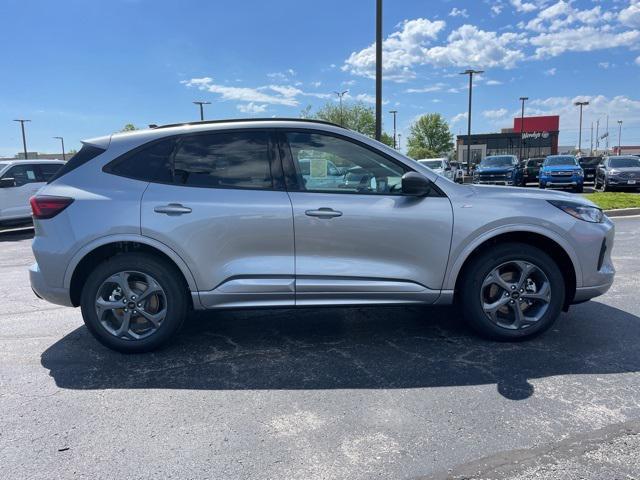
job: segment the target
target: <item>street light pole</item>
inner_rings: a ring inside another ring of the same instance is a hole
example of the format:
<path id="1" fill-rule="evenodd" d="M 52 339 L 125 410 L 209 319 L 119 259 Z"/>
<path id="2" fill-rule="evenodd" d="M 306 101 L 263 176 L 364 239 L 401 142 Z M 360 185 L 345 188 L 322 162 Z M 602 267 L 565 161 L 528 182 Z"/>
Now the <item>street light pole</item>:
<path id="1" fill-rule="evenodd" d="M 16 119 L 13 121 L 20 122 L 21 126 L 23 144 L 24 158 L 26 161 L 27 157 L 27 152 L 26 139 L 24 123 L 27 122 L 31 122 L 31 120 L 27 119 Z"/>
<path id="2" fill-rule="evenodd" d="M 63 161 L 66 161 L 65 149 L 64 145 L 64 141 L 63 137 L 59 136 L 55 136 L 52 138 L 58 139 L 61 141 L 62 149 Z"/>
<path id="3" fill-rule="evenodd" d="M 518 99 L 522 102 L 521 115 L 521 124 L 520 135 L 521 133 L 520 140 L 520 147 L 519 160 L 523 160 L 522 156 L 524 140 L 523 138 L 524 128 L 524 115 L 525 101 L 529 99 L 528 97 L 521 97 Z"/>
<path id="4" fill-rule="evenodd" d="M 401 140 L 402 134 L 400 133 L 398 133 L 398 149 L 400 152 L 401 148 Z"/>
<path id="5" fill-rule="evenodd" d="M 349 89 L 344 91 L 336 91 L 332 92 L 334 93 L 338 96 L 339 100 L 340 116 L 340 125 L 344 127 L 343 107 L 343 96 L 348 93 Z"/>
<path id="6" fill-rule="evenodd" d="M 467 144 L 467 175 L 471 174 L 470 173 L 471 161 L 471 122 L 472 100 L 473 74 L 479 74 L 484 73 L 484 71 L 468 69 L 468 70 L 459 73 L 462 75 L 469 75 L 469 87 L 468 110 L 468 121 Z"/>
<path id="7" fill-rule="evenodd" d="M 623 121 L 622 120 L 618 120 L 619 129 L 618 142 L 618 155 L 621 155 L 621 130 Z"/>
<path id="8" fill-rule="evenodd" d="M 580 111 L 579 122 L 579 136 L 578 149 L 578 153 L 581 154 L 582 129 L 583 107 L 589 105 L 588 101 L 579 102 L 581 101 L 577 101 L 573 103 L 575 106 L 579 106 Z M 596 141 L 597 143 L 597 138 Z"/>
<path id="9" fill-rule="evenodd" d="M 200 115 L 200 120 L 203 121 L 204 121 L 204 114 L 203 105 L 207 105 L 211 104 L 211 102 L 205 101 L 194 101 L 193 103 L 197 105 L 199 105 Z"/>
<path id="10" fill-rule="evenodd" d="M 381 110 L 382 106 L 382 46 L 382 0 L 376 0 L 376 100 L 375 123 L 375 139 L 379 141 L 381 140 L 382 127 L 382 114 Z"/>
<path id="11" fill-rule="evenodd" d="M 397 110 L 393 110 L 389 111 L 393 116 L 393 148 L 396 149 L 396 122 Z"/>

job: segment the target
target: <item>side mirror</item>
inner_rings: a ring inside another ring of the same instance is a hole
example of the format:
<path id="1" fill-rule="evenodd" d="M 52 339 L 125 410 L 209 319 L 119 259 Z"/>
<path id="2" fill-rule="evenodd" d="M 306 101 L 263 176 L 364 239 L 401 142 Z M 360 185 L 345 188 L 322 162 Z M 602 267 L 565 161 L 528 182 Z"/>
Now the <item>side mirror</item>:
<path id="1" fill-rule="evenodd" d="M 6 188 L 15 187 L 16 183 L 14 178 L 6 177 L 1 179 L 0 180 L 0 188 Z"/>
<path id="2" fill-rule="evenodd" d="M 453 168 L 449 165 L 448 164 L 445 168 L 445 171 L 451 171 L 452 169 Z"/>
<path id="3" fill-rule="evenodd" d="M 407 172 L 402 177 L 401 182 L 403 194 L 411 196 L 426 196 L 431 192 L 432 184 L 430 180 L 417 172 Z"/>

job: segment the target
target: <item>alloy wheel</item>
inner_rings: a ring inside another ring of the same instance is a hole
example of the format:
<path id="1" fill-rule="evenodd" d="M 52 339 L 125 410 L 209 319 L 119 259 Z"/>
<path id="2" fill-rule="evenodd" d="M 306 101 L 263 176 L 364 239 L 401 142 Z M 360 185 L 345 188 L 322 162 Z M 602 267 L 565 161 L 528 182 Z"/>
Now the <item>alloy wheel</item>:
<path id="1" fill-rule="evenodd" d="M 152 276 L 145 273 L 134 271 L 122 271 L 112 275 L 101 284 L 95 300 L 95 310 L 100 323 L 108 333 L 118 338 L 126 340 L 141 340 L 154 334 L 162 324 L 167 314 L 167 298 L 164 290 L 161 286 Z"/>
<path id="2" fill-rule="evenodd" d="M 527 328 L 539 321 L 548 310 L 551 299 L 551 285 L 545 273 L 537 266 L 531 262 L 522 260 L 515 260 L 503 263 L 492 270 L 483 281 L 480 293 L 480 299 L 483 310 L 491 322 L 500 327 L 513 330 L 518 330 Z"/>

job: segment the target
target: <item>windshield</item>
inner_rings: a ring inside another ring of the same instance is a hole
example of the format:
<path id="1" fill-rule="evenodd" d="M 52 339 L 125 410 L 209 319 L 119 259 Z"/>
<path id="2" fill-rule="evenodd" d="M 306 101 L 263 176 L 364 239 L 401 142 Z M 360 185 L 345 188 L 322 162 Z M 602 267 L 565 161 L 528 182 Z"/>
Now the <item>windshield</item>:
<path id="1" fill-rule="evenodd" d="M 622 158 L 614 158 L 610 159 L 610 168 L 623 168 L 636 167 L 640 167 L 640 159 L 632 157 L 626 157 Z"/>
<path id="2" fill-rule="evenodd" d="M 419 164 L 420 163 L 425 166 L 432 169 L 437 169 L 442 168 L 442 161 L 438 160 L 419 160 Z"/>
<path id="3" fill-rule="evenodd" d="M 600 157 L 584 157 L 579 160 L 579 164 L 586 166 L 596 166 L 601 162 L 602 158 Z"/>
<path id="4" fill-rule="evenodd" d="M 509 156 L 496 156 L 494 157 L 487 157 L 481 161 L 480 165 L 484 167 L 498 167 L 513 166 L 513 157 Z"/>
<path id="5" fill-rule="evenodd" d="M 560 156 L 556 157 L 549 157 L 545 160 L 544 165 L 547 166 L 563 166 L 576 165 L 576 161 L 575 157 L 571 156 Z"/>

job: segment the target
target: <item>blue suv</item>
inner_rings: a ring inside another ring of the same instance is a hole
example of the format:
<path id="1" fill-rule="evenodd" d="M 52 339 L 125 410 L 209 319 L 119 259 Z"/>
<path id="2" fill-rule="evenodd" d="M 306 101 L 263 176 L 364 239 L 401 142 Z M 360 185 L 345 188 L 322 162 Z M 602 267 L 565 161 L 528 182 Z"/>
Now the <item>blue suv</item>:
<path id="1" fill-rule="evenodd" d="M 573 191 L 579 193 L 583 192 L 584 178 L 584 172 L 576 157 L 572 155 L 553 155 L 547 156 L 541 167 L 539 178 L 539 187 L 542 189 L 549 187 L 572 188 Z"/>

